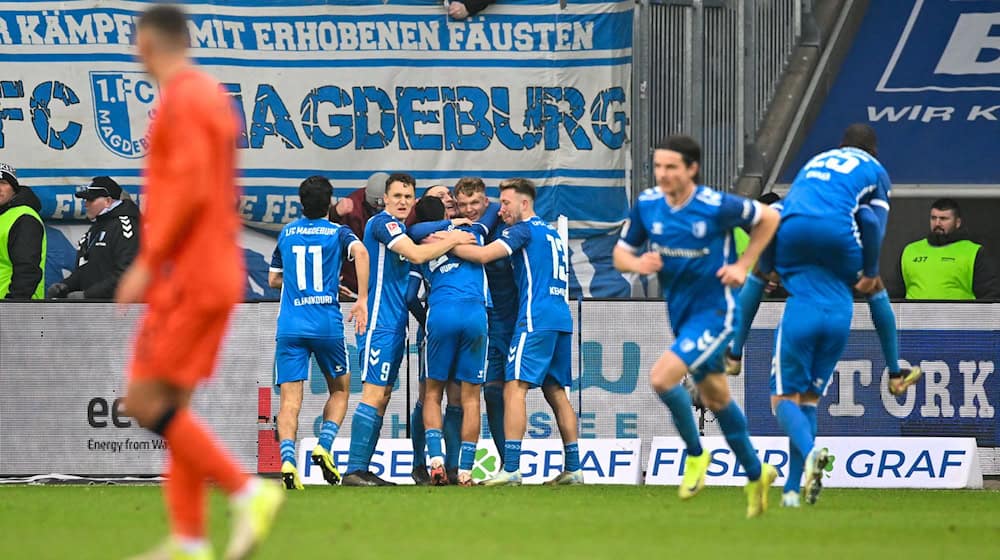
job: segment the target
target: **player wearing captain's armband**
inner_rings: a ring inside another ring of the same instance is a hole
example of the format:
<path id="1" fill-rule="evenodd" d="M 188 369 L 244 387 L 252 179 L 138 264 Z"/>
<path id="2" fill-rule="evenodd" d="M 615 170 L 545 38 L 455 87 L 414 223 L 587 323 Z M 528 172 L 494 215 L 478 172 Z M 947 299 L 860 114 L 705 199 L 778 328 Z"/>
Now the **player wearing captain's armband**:
<path id="1" fill-rule="evenodd" d="M 744 413 L 731 398 L 723 362 L 724 350 L 731 337 L 736 311 L 734 292 L 745 280 L 750 264 L 755 262 L 774 234 L 780 220 L 776 211 L 752 201 L 697 185 L 701 151 L 695 140 L 685 136 L 674 136 L 656 146 L 653 162 L 657 186 L 644 191 L 632 209 L 630 218 L 612 255 L 619 271 L 658 275 L 676 341 L 654 365 L 650 373 L 651 384 L 672 415 L 676 427 L 687 446 L 684 475 L 679 494 L 682 499 L 691 498 L 703 488 L 711 454 L 702 448 L 689 393 L 680 382 L 689 372 L 698 386 L 702 400 L 716 416 L 728 443 L 747 474 L 747 517 L 753 517 L 766 512 L 768 489 L 777 475 L 775 468 L 760 461 L 752 447 Z M 749 245 L 737 261 L 731 230 L 736 226 L 751 227 Z"/>

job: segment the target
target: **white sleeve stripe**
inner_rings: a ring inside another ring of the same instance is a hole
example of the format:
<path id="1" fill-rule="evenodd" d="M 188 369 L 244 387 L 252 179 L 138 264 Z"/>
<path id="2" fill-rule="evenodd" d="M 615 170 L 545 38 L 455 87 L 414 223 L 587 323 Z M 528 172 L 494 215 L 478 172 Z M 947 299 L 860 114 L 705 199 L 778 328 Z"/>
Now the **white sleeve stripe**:
<path id="1" fill-rule="evenodd" d="M 354 261 L 354 256 L 352 250 L 353 246 L 357 244 L 363 244 L 360 240 L 355 239 L 348 244 L 347 251 L 347 257 L 349 261 Z"/>
<path id="2" fill-rule="evenodd" d="M 763 209 L 761 203 L 757 201 L 751 201 L 754 209 L 754 216 L 751 222 L 751 226 L 755 226 L 761 221 L 763 213 Z"/>
<path id="3" fill-rule="evenodd" d="M 412 270 L 409 272 L 409 276 L 414 277 L 420 279 L 424 278 L 423 277 L 419 272 L 413 271 Z"/>
<path id="4" fill-rule="evenodd" d="M 503 245 L 508 254 L 508 256 L 512 256 L 513 252 L 512 248 L 503 240 L 499 239 L 496 241 Z"/>
<path id="5" fill-rule="evenodd" d="M 386 245 L 387 249 L 391 249 L 395 244 L 407 236 L 403 234 L 400 234 L 394 238 Z"/>
<path id="6" fill-rule="evenodd" d="M 890 207 L 889 203 L 881 199 L 873 199 L 868 203 L 872 206 L 877 206 L 883 208 L 887 211 L 889 211 Z"/>
<path id="7" fill-rule="evenodd" d="M 283 271 L 283 269 L 281 268 L 269 267 L 269 272 L 278 273 L 282 273 Z"/>
<path id="8" fill-rule="evenodd" d="M 633 253 L 637 253 L 640 248 L 633 246 L 625 241 L 624 239 L 619 239 L 616 245 L 632 252 Z"/>

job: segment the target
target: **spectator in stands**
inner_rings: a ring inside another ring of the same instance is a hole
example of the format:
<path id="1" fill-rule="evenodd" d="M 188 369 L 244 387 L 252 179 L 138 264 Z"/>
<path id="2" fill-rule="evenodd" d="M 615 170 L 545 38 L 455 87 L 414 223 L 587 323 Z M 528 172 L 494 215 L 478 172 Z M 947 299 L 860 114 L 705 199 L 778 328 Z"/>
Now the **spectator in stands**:
<path id="1" fill-rule="evenodd" d="M 44 277 L 46 246 L 46 236 L 44 226 L 40 216 L 41 204 L 37 196 L 27 187 L 19 184 L 15 169 L 6 163 L 0 163 L 0 297 L 8 299 L 42 299 L 44 295 Z"/>
<path id="2" fill-rule="evenodd" d="M 382 172 L 377 172 L 370 176 L 367 181 L 366 186 L 339 200 L 337 204 L 331 208 L 329 215 L 329 221 L 348 226 L 359 239 L 363 239 L 365 226 L 369 219 L 384 209 L 384 195 L 389 174 Z M 340 291 L 341 295 L 352 300 L 356 298 L 357 286 L 357 279 L 355 266 L 353 261 L 345 261 L 342 268 Z"/>
<path id="3" fill-rule="evenodd" d="M 78 190 L 76 197 L 84 200 L 87 218 L 93 223 L 90 228 L 80 240 L 77 255 L 77 267 L 64 281 L 51 285 L 46 293 L 49 298 L 90 299 L 113 299 L 120 277 L 136 257 L 139 249 L 139 208 L 129 199 L 123 199 L 123 191 L 116 181 L 106 176 L 93 177 L 89 185 Z"/>
<path id="4" fill-rule="evenodd" d="M 445 3 L 450 17 L 456 20 L 462 20 L 468 17 L 473 16 L 485 9 L 488 5 L 492 4 L 496 0 L 453 0 Z"/>
<path id="5" fill-rule="evenodd" d="M 961 211 L 957 202 L 949 198 L 943 198 L 933 202 L 930 214 L 930 234 L 926 238 L 910 243 L 904 248 L 901 258 L 901 270 L 906 292 L 905 299 L 936 300 L 949 300 L 1000 299 L 1000 284 L 994 264 L 983 246 L 970 240 L 967 230 L 962 227 Z"/>

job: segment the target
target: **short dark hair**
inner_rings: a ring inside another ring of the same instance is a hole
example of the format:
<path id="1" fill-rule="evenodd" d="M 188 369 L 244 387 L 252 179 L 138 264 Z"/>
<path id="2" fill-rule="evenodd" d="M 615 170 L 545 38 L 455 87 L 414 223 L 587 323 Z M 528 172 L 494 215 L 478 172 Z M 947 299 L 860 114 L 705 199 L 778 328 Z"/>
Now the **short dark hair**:
<path id="1" fill-rule="evenodd" d="M 537 195 L 537 189 L 535 185 L 531 180 L 524 178 L 513 178 L 502 181 L 500 185 L 500 191 L 511 189 L 520 194 L 527 196 L 534 201 Z"/>
<path id="2" fill-rule="evenodd" d="M 431 196 L 424 196 L 419 199 L 414 208 L 415 215 L 417 222 L 439 221 L 445 218 L 446 209 L 443 201 L 439 198 Z"/>
<path id="3" fill-rule="evenodd" d="M 957 201 L 951 198 L 942 198 L 935 200 L 932 204 L 932 209 L 943 211 L 952 211 L 956 219 L 957 218 L 961 218 L 961 214 L 960 207 Z"/>
<path id="4" fill-rule="evenodd" d="M 680 154 L 685 165 L 688 167 L 695 163 L 699 164 L 699 169 L 694 178 L 695 182 L 700 182 L 701 148 L 697 141 L 692 137 L 685 135 L 673 135 L 660 141 L 654 146 L 654 150 L 666 150 L 676 152 Z"/>
<path id="5" fill-rule="evenodd" d="M 781 197 L 776 193 L 772 191 L 768 191 L 770 192 L 764 193 L 757 198 L 757 201 L 761 203 L 769 206 L 776 203 L 781 201 Z"/>
<path id="6" fill-rule="evenodd" d="M 151 29 L 158 33 L 171 44 L 178 47 L 186 47 L 190 45 L 190 36 L 187 21 L 187 16 L 181 8 L 171 5 L 157 5 L 146 10 L 139 18 L 137 27 Z"/>
<path id="7" fill-rule="evenodd" d="M 333 190 L 331 183 L 324 177 L 316 175 L 307 178 L 300 184 L 298 193 L 303 210 L 303 214 L 310 219 L 315 219 L 327 216 L 330 208 Z"/>
<path id="8" fill-rule="evenodd" d="M 409 186 L 415 190 L 416 185 L 415 180 L 410 174 L 404 173 L 393 173 L 386 179 L 385 186 L 385 194 L 388 194 L 390 185 L 395 182 L 401 182 L 404 184 Z"/>
<path id="9" fill-rule="evenodd" d="M 461 194 L 467 196 L 471 196 L 477 193 L 485 193 L 486 188 L 482 179 L 478 177 L 463 177 L 456 183 L 454 191 L 455 195 Z"/>
<path id="10" fill-rule="evenodd" d="M 840 146 L 841 148 L 848 147 L 854 147 L 865 151 L 873 156 L 877 156 L 877 137 L 873 128 L 867 124 L 861 123 L 854 123 L 847 127 L 843 135 Z"/>

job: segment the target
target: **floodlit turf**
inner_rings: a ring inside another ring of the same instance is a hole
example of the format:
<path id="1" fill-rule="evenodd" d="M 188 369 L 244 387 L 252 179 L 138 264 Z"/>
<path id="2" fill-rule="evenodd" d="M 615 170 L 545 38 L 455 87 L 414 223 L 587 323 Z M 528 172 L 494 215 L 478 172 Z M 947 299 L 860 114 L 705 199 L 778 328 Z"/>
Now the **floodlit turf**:
<path id="1" fill-rule="evenodd" d="M 566 560 L 581 558 L 612 558 L 616 560 L 675 558 L 679 559 L 826 558 L 861 560 L 865 558 L 959 560 L 1000 558 L 1000 491 L 824 490 L 820 505 L 790 511 L 779 507 L 780 489 L 771 490 L 772 508 L 764 518 L 745 521 L 742 488 L 708 488 L 690 502 L 680 503 L 673 487 L 590 487 L 554 488 L 348 488 L 313 487 L 291 494 L 271 537 L 256 558 L 335 558 L 436 559 L 539 558 Z M 0 485 L 0 559 L 116 559 L 140 552 L 159 542 L 167 531 L 158 487 L 92 486 L 29 487 Z M 227 525 L 226 502 L 216 493 L 211 500 L 211 533 L 218 552 L 224 547 Z"/>

